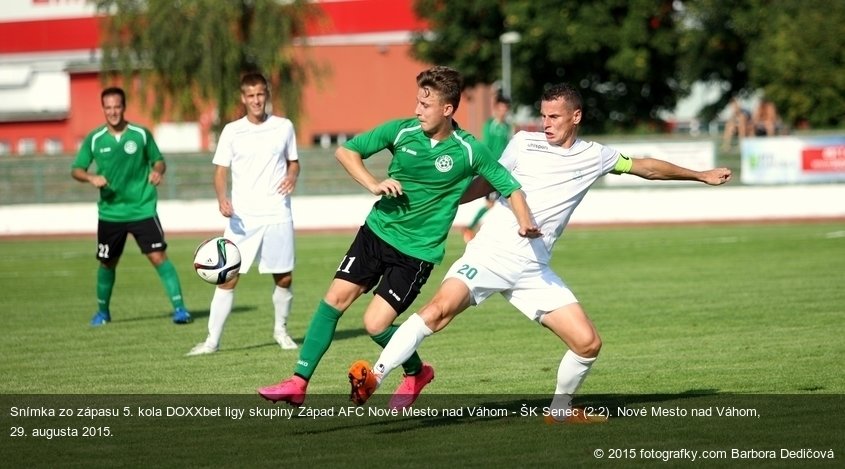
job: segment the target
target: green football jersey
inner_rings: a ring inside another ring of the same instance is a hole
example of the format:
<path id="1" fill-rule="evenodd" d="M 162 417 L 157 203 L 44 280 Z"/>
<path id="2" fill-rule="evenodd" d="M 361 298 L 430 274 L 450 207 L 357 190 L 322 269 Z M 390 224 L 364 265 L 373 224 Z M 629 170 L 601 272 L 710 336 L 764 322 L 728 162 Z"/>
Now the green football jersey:
<path id="1" fill-rule="evenodd" d="M 148 181 L 152 165 L 163 158 L 150 132 L 145 128 L 132 124 L 128 124 L 118 139 L 109 132 L 106 125 L 99 127 L 87 135 L 78 152 L 72 167 L 87 170 L 93 162 L 96 166 L 96 173 L 105 177 L 109 184 L 100 189 L 100 197 L 98 203 L 99 218 L 106 221 L 121 222 L 142 220 L 156 215 L 157 197 L 157 188 Z"/>
<path id="2" fill-rule="evenodd" d="M 501 157 L 511 137 L 511 126 L 506 122 L 499 122 L 490 117 L 484 124 L 482 132 L 482 142 L 490 149 L 493 156 L 497 158 Z"/>
<path id="3" fill-rule="evenodd" d="M 521 187 L 514 177 L 492 157 L 489 150 L 469 133 L 458 128 L 445 140 L 432 145 L 433 141 L 422 130 L 416 118 L 389 121 L 344 143 L 345 147 L 360 154 L 365 159 L 385 149 L 393 155 L 388 168 L 388 176 L 400 182 L 404 195 L 397 197 L 383 196 L 375 203 L 366 220 L 367 226 L 383 240 L 404 254 L 433 263 L 440 263 L 444 257 L 446 239 L 457 212 L 460 198 L 476 175 L 483 176 L 495 189 L 506 197 Z"/>

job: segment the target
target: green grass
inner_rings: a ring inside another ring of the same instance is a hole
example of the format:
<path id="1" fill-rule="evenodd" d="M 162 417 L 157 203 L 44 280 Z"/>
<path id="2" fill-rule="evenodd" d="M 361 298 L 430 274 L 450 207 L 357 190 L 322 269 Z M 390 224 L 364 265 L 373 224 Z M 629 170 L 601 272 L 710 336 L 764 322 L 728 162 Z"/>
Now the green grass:
<path id="1" fill-rule="evenodd" d="M 664 462 L 657 460 L 597 461 L 593 449 L 627 448 L 664 449 L 796 448 L 835 449 L 838 460 L 845 456 L 842 421 L 845 389 L 843 323 L 845 308 L 845 223 L 812 223 L 591 229 L 573 227 L 558 244 L 553 266 L 578 296 L 600 331 L 605 346 L 581 392 L 584 403 L 610 407 L 714 407 L 729 404 L 759 409 L 760 418 L 617 418 L 605 425 L 578 428 L 542 426 L 537 418 L 403 417 L 327 418 L 312 420 L 138 417 L 136 408 L 199 405 L 256 409 L 280 409 L 259 399 L 254 389 L 288 376 L 293 368 L 297 353 L 280 350 L 272 338 L 271 279 L 254 271 L 242 278 L 218 355 L 187 358 L 183 355 L 205 336 L 209 301 L 213 290 L 191 271 L 191 253 L 203 236 L 171 237 L 169 253 L 180 273 L 187 304 L 197 321 L 180 327 L 169 322 L 170 308 L 154 271 L 130 240 L 120 266 L 112 304 L 113 323 L 99 329 L 87 326 L 94 309 L 94 238 L 1 240 L 4 332 L 0 336 L 0 414 L 6 427 L 0 457 L 37 466 L 131 465 L 143 456 L 161 466 L 271 466 L 282 460 L 285 466 L 360 465 L 367 454 L 379 454 L 366 467 L 461 466 L 616 463 L 645 465 Z M 498 296 L 458 317 L 448 328 L 425 341 L 420 354 L 436 366 L 437 377 L 419 401 L 420 408 L 454 409 L 470 404 L 515 411 L 547 405 L 564 347 L 552 334 L 528 320 Z M 299 234 L 290 331 L 300 344 L 315 305 L 321 299 L 352 234 Z M 367 297 L 345 312 L 334 341 L 311 382 L 308 404 L 319 409 L 346 406 L 346 368 L 357 358 L 376 359 L 379 350 L 364 332 L 360 319 Z M 11 418 L 10 407 L 62 407 L 131 408 L 132 418 Z M 114 436 L 94 438 L 11 437 L 12 428 L 81 427 L 109 425 Z M 464 247 L 457 235 L 450 239 L 447 260 L 437 267 L 415 307 L 429 299 L 450 263 Z M 707 463 L 718 466 L 753 465 L 760 461 L 727 458 Z M 401 377 L 399 371 L 391 376 L 378 396 L 385 399 Z M 785 467 L 808 460 L 778 459 L 767 464 Z"/>

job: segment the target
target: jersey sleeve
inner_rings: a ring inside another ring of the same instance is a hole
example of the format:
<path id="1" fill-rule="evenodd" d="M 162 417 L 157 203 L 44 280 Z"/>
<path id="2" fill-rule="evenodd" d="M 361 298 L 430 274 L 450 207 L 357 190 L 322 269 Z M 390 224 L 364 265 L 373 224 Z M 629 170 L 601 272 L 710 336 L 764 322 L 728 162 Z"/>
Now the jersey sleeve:
<path id="1" fill-rule="evenodd" d="M 509 170 L 493 157 L 485 145 L 478 143 L 471 145 L 476 156 L 473 160 L 475 173 L 480 175 L 486 179 L 498 193 L 507 198 L 515 191 L 521 188 L 520 184 L 513 176 Z"/>
<path id="2" fill-rule="evenodd" d="M 232 129 L 228 123 L 221 132 L 212 162 L 215 165 L 226 167 L 230 167 L 233 158 L 232 149 Z"/>
<path id="3" fill-rule="evenodd" d="M 74 161 L 71 167 L 87 170 L 93 161 L 93 153 L 91 148 L 92 142 L 92 134 L 88 134 L 80 146 Z"/>
<path id="4" fill-rule="evenodd" d="M 382 124 L 370 130 L 357 135 L 342 146 L 359 154 L 360 154 L 363 160 L 383 150 L 392 148 L 401 131 L 406 120 L 393 120 Z"/>
<path id="5" fill-rule="evenodd" d="M 600 150 L 602 167 L 601 169 L 602 175 L 610 173 L 619 174 L 630 171 L 631 163 L 630 158 L 624 156 L 613 148 L 602 145 Z"/>
<path id="6" fill-rule="evenodd" d="M 287 123 L 288 130 L 286 133 L 286 141 L 284 146 L 286 154 L 285 156 L 287 161 L 298 161 L 298 151 L 294 126 L 289 120 Z"/>
<path id="7" fill-rule="evenodd" d="M 148 159 L 150 163 L 154 163 L 158 161 L 162 161 L 164 159 L 160 150 L 155 141 L 152 134 L 146 127 L 143 131 L 146 135 L 146 154 Z"/>

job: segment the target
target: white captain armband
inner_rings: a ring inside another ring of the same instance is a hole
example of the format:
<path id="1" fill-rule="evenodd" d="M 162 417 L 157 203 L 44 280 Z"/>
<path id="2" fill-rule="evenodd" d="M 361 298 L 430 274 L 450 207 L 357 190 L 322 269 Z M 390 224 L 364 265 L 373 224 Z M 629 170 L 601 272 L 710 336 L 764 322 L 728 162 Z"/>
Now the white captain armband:
<path id="1" fill-rule="evenodd" d="M 612 172 L 621 174 L 630 172 L 631 168 L 632 170 L 633 163 L 632 159 L 629 157 L 621 154 L 615 165 Z"/>

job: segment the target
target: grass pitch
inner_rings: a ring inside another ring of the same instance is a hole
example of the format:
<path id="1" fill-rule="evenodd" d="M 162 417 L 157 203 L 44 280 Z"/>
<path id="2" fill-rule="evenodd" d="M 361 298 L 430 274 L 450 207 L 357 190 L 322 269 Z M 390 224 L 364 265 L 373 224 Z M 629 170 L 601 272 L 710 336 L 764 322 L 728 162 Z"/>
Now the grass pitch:
<path id="1" fill-rule="evenodd" d="M 696 462 L 712 451 L 708 466 L 826 464 L 820 451 L 834 450 L 836 461 L 844 458 L 843 408 L 845 341 L 841 340 L 845 303 L 845 223 L 784 224 L 570 229 L 558 244 L 552 266 L 576 292 L 605 341 L 601 355 L 581 391 L 580 403 L 607 410 L 614 418 L 604 425 L 586 427 L 544 426 L 530 411 L 541 413 L 553 390 L 557 366 L 565 350 L 559 340 L 497 297 L 460 315 L 448 328 L 425 341 L 419 353 L 436 367 L 437 376 L 416 405 L 428 415 L 370 416 L 383 400 L 368 404 L 364 415 L 266 416 L 290 408 L 263 402 L 254 389 L 290 375 L 298 354 L 280 349 L 272 339 L 271 278 L 252 272 L 242 278 L 218 354 L 190 358 L 183 355 L 205 337 L 211 287 L 192 272 L 191 255 L 203 236 L 171 236 L 169 254 L 179 270 L 187 305 L 196 322 L 181 327 L 170 323 L 170 308 L 155 272 L 130 240 L 120 266 L 112 302 L 112 324 L 92 329 L 87 324 L 94 311 L 94 236 L 59 240 L 1 240 L 4 334 L 0 335 L 0 396 L 5 434 L 0 456 L 21 466 L 85 466 L 130 465 L 145 457 L 155 466 L 185 466 L 357 465 L 366 454 L 367 467 L 570 464 L 679 464 L 691 462 L 691 454 L 664 451 L 697 450 Z M 308 407 L 319 414 L 347 407 L 346 367 L 357 358 L 376 359 L 379 350 L 360 325 L 366 296 L 343 315 L 334 341 L 311 382 Z M 299 234 L 290 332 L 300 344 L 312 314 L 353 234 L 348 234 Z M 462 252 L 463 242 L 456 236 L 450 239 L 446 261 L 436 268 L 415 307 L 430 298 L 449 265 Z M 219 409 L 220 415 L 167 415 L 168 409 Z M 57 409 L 72 408 L 74 416 L 29 415 L 29 409 Z M 385 400 L 402 376 L 396 371 L 376 395 Z M 118 415 L 80 416 L 83 408 L 118 411 Z M 229 408 L 245 412 L 240 420 L 223 414 Z M 672 409 L 685 415 L 653 415 Z M 484 415 L 466 415 L 479 407 Z"/>

